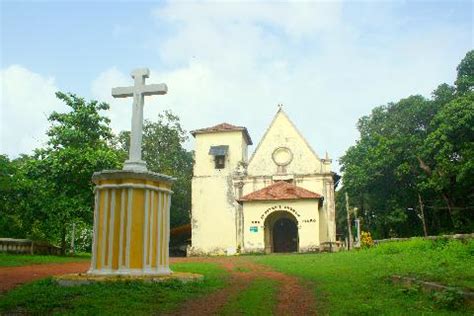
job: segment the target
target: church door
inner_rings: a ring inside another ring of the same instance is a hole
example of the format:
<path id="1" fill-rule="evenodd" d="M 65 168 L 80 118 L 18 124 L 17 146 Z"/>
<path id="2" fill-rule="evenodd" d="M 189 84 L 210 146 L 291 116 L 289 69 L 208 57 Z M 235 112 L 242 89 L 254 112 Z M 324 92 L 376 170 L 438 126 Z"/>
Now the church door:
<path id="1" fill-rule="evenodd" d="M 281 218 L 276 220 L 273 226 L 273 230 L 272 234 L 273 238 L 273 252 L 298 252 L 298 229 L 296 223 L 292 220 L 288 218 Z"/>

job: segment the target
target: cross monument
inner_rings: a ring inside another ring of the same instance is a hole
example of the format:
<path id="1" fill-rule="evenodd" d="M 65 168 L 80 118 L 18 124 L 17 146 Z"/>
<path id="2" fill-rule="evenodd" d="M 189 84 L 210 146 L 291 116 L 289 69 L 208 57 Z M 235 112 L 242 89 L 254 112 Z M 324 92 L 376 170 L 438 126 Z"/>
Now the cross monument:
<path id="1" fill-rule="evenodd" d="M 130 140 L 129 160 L 125 161 L 123 169 L 125 170 L 138 171 L 140 172 L 147 171 L 146 165 L 142 158 L 141 144 L 142 144 L 143 117 L 144 99 L 145 96 L 158 95 L 163 95 L 167 93 L 167 87 L 165 83 L 145 85 L 145 79 L 149 77 L 149 68 L 140 68 L 132 71 L 131 76 L 134 80 L 134 86 L 112 88 L 112 96 L 115 98 L 120 98 L 133 97 L 133 103 L 132 122 Z"/>

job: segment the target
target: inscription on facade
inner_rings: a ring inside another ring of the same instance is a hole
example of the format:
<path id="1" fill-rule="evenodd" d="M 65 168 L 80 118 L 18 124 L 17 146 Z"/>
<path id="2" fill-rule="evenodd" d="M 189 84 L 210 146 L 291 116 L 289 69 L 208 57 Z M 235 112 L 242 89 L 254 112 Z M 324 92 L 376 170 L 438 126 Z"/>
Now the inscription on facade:
<path id="1" fill-rule="evenodd" d="M 295 216 L 300 217 L 301 215 L 293 208 L 289 206 L 285 205 L 284 206 L 280 205 L 275 205 L 265 210 L 260 217 L 262 220 L 271 212 L 277 210 L 284 210 L 293 213 Z"/>

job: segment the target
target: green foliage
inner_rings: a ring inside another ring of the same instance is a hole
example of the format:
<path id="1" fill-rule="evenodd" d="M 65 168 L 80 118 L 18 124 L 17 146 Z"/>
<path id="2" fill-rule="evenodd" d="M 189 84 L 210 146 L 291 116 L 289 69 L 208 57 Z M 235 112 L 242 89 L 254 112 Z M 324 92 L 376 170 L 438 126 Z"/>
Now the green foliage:
<path id="1" fill-rule="evenodd" d="M 188 223 L 190 220 L 191 198 L 191 185 L 193 162 L 193 156 L 192 152 L 186 150 L 183 145 L 188 139 L 187 133 L 182 127 L 178 116 L 169 111 L 159 114 L 156 122 L 145 120 L 144 125 L 142 148 L 143 158 L 147 165 L 147 168 L 151 171 L 161 173 L 175 177 L 177 179 L 173 186 L 173 191 L 171 209 L 171 226 L 174 227 Z M 124 155 L 128 153 L 130 134 L 129 132 L 121 132 L 119 136 L 118 141 L 123 151 Z"/>
<path id="2" fill-rule="evenodd" d="M 12 160 L 0 154 L 0 237 L 25 238 L 48 241 L 61 246 L 64 253 L 72 237 L 72 225 L 76 224 L 75 243 L 76 251 L 89 251 L 91 246 L 91 232 L 93 217 L 93 184 L 90 179 L 94 172 L 106 169 L 120 169 L 122 163 L 128 155 L 129 132 L 122 132 L 119 137 L 115 138 L 109 126 L 109 119 L 101 113 L 109 109 L 109 104 L 93 101 L 88 101 L 75 95 L 59 92 L 55 95 L 68 106 L 69 110 L 63 113 L 53 112 L 49 117 L 50 126 L 47 132 L 48 140 L 46 146 L 36 149 L 33 156 L 25 156 Z M 178 117 L 169 112 L 158 115 L 157 122 L 146 121 L 144 126 L 143 149 L 144 158 L 150 170 L 174 176 L 177 180 L 173 188 L 171 226 L 189 223 L 189 213 L 191 206 L 191 185 L 193 154 L 182 147 L 187 138 L 187 133 L 181 126 Z"/>
<path id="3" fill-rule="evenodd" d="M 173 271 L 191 271 L 205 275 L 204 281 L 184 283 L 177 281 L 154 283 L 148 283 L 137 281 L 129 281 L 98 283 L 73 287 L 61 287 L 51 279 L 47 279 L 24 285 L 10 291 L 0 299 L 0 313 L 5 314 L 17 313 L 30 314 L 52 314 L 109 315 L 146 315 L 167 312 L 179 306 L 183 301 L 192 297 L 198 297 L 217 290 L 225 285 L 226 281 L 224 271 L 215 265 L 198 263 L 172 265 Z"/>
<path id="4" fill-rule="evenodd" d="M 457 78 L 455 84 L 457 87 L 457 91 L 460 95 L 469 92 L 473 92 L 474 88 L 474 51 L 469 51 L 461 62 L 457 68 Z"/>
<path id="5" fill-rule="evenodd" d="M 0 214 L 0 225 L 7 228 L 9 223 L 14 224 L 6 232 L 6 236 L 46 240 L 60 245 L 65 253 L 67 229 L 74 222 L 92 225 L 93 193 L 91 177 L 94 172 L 106 169 L 113 169 L 120 166 L 120 157 L 117 151 L 111 147 L 112 134 L 109 125 L 109 120 L 99 112 L 110 108 L 107 104 L 94 101 L 87 102 L 76 95 L 59 92 L 55 95 L 69 107 L 70 111 L 63 113 L 53 112 L 48 119 L 51 125 L 47 133 L 49 138 L 46 147 L 37 149 L 33 156 L 24 156 L 11 162 L 3 156 L 1 160 L 1 188 L 2 198 L 6 199 Z"/>
<path id="6" fill-rule="evenodd" d="M 454 288 L 451 288 L 441 292 L 436 292 L 433 294 L 433 298 L 436 303 L 439 307 L 444 308 L 451 310 L 457 310 L 462 308 L 464 299 L 461 291 Z"/>
<path id="7" fill-rule="evenodd" d="M 400 101 L 375 108 L 369 116 L 362 117 L 358 123 L 360 138 L 355 145 L 349 148 L 340 160 L 342 164 L 344 191 L 349 193 L 351 207 L 358 207 L 363 228 L 373 233 L 375 238 L 422 235 L 424 219 L 429 234 L 460 232 L 471 232 L 474 228 L 473 182 L 474 175 L 474 100 L 471 83 L 474 78 L 472 70 L 474 52 L 469 52 L 458 68 L 458 79 L 455 88 L 443 83 L 434 91 L 430 100 L 420 96 L 411 96 Z M 346 214 L 343 196 L 337 196 L 338 223 L 342 224 Z M 463 82 L 464 88 L 459 86 Z"/>
<path id="8" fill-rule="evenodd" d="M 25 236 L 25 228 L 22 221 L 20 213 L 16 211 L 18 206 L 23 204 L 22 197 L 22 193 L 25 186 L 25 181 L 20 172 L 19 159 L 16 161 L 10 161 L 8 157 L 4 155 L 0 155 L 0 231 L 1 233 L 0 237 L 4 237 L 8 236 L 14 238 L 21 238 Z"/>

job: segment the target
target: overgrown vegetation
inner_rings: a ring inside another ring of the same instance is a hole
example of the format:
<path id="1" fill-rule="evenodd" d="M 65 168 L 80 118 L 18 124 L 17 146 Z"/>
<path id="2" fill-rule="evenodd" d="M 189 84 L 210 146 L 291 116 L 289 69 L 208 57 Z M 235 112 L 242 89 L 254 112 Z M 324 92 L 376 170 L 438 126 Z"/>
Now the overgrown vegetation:
<path id="1" fill-rule="evenodd" d="M 375 239 L 394 237 L 419 236 L 424 234 L 435 235 L 442 233 L 471 233 L 474 229 L 474 127 L 474 51 L 469 51 L 457 68 L 457 78 L 454 85 L 442 84 L 434 90 L 430 99 L 419 95 L 411 96 L 396 102 L 374 108 L 371 114 L 360 119 L 357 126 L 360 133 L 360 138 L 355 145 L 349 148 L 341 159 L 343 175 L 343 187 L 336 196 L 339 232 L 344 234 L 346 225 L 345 192 L 349 194 L 351 207 L 357 208 L 363 231 L 370 231 Z"/>
<path id="2" fill-rule="evenodd" d="M 459 297 L 442 293 L 433 296 L 425 294 L 415 288 L 407 290 L 390 282 L 390 276 L 395 275 L 409 276 L 428 281 L 435 281 L 449 286 L 474 289 L 474 240 L 463 242 L 455 240 L 438 240 L 434 241 L 415 239 L 407 242 L 389 242 L 370 248 L 356 251 L 327 254 L 289 255 L 277 255 L 252 257 L 255 261 L 268 265 L 281 272 L 297 276 L 314 283 L 316 290 L 316 299 L 320 314 L 341 315 L 383 315 L 452 314 L 468 313 L 465 306 L 459 304 Z"/>

